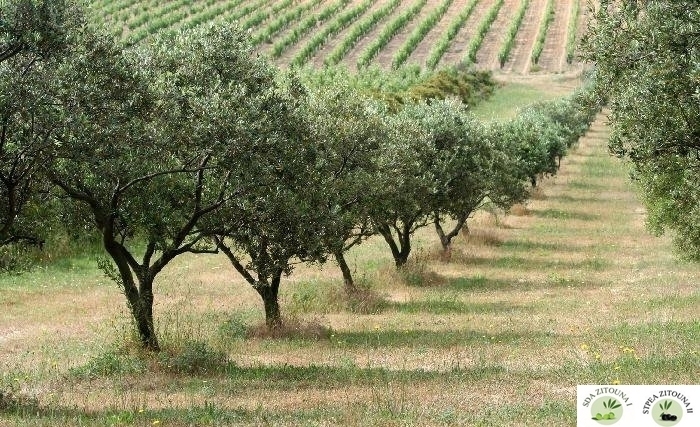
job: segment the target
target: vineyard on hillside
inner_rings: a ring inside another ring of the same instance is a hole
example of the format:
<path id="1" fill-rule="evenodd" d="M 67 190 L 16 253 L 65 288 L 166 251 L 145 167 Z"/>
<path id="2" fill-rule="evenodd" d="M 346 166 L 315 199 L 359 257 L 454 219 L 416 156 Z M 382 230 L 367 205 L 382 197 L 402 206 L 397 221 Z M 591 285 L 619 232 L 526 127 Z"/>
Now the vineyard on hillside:
<path id="1" fill-rule="evenodd" d="M 523 73 L 537 71 L 562 72 L 576 65 L 575 47 L 585 24 L 585 4 L 580 0 L 329 0 L 168 0 L 93 0 L 90 7 L 93 19 L 111 29 L 114 35 L 128 44 L 146 42 L 153 34 L 171 32 L 183 28 L 191 28 L 209 22 L 235 22 L 251 35 L 251 40 L 258 51 L 271 57 L 280 65 L 317 66 L 344 64 L 353 69 L 375 64 L 387 69 L 412 64 L 430 69 L 462 63 L 474 64 L 478 69 Z"/>

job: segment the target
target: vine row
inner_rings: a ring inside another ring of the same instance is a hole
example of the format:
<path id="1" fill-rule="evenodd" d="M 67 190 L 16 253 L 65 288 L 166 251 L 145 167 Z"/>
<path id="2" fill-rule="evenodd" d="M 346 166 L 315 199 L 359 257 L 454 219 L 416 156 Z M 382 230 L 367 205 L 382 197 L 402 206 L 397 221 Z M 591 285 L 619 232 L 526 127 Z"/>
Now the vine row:
<path id="1" fill-rule="evenodd" d="M 276 18 L 268 25 L 256 33 L 252 38 L 252 44 L 257 45 L 264 41 L 270 43 L 272 37 L 283 29 L 291 24 L 291 22 L 298 20 L 306 11 L 310 10 L 319 4 L 322 0 L 313 0 L 310 2 L 298 5 L 297 7 Z"/>
<path id="2" fill-rule="evenodd" d="M 366 47 L 364 51 L 361 53 L 357 63 L 357 67 L 360 68 L 368 66 L 370 62 L 384 46 L 386 46 L 396 33 L 411 21 L 416 14 L 424 7 L 428 0 L 416 0 L 409 8 L 390 22 L 386 26 L 372 43 Z"/>
<path id="3" fill-rule="evenodd" d="M 317 23 L 325 21 L 338 11 L 345 7 L 351 0 L 340 0 L 332 3 L 319 12 L 318 14 L 312 15 L 303 20 L 283 38 L 274 44 L 270 54 L 275 58 L 279 58 L 286 49 L 300 40 L 302 36 L 309 32 Z"/>
<path id="4" fill-rule="evenodd" d="M 430 69 L 434 69 L 449 47 L 452 41 L 456 36 L 466 21 L 471 15 L 475 7 L 479 2 L 481 0 L 471 0 L 460 13 L 453 20 L 431 50 L 426 61 L 426 66 Z"/>
<path id="5" fill-rule="evenodd" d="M 541 55 L 543 50 L 547 34 L 552 22 L 554 21 L 555 13 L 554 0 L 548 0 L 547 2 L 544 20 L 541 25 L 534 45 L 531 59 L 533 64 L 538 64 Z"/>
<path id="6" fill-rule="evenodd" d="M 507 30 L 505 40 L 500 50 L 498 56 L 501 69 L 508 60 L 511 52 L 515 44 L 515 38 L 521 26 L 528 8 L 530 4 L 530 0 L 522 0 L 517 12 Z"/>
<path id="7" fill-rule="evenodd" d="M 403 44 L 394 55 L 392 59 L 392 67 L 395 69 L 404 63 L 415 49 L 420 42 L 427 34 L 440 20 L 444 16 L 448 9 L 452 4 L 454 0 L 443 0 L 443 2 L 419 23 L 417 27 L 412 31 Z"/>
<path id="8" fill-rule="evenodd" d="M 341 14 L 333 21 L 322 30 L 315 33 L 307 43 L 301 48 L 292 61 L 292 65 L 299 66 L 304 64 L 318 51 L 321 46 L 327 42 L 330 37 L 336 34 L 351 23 L 366 11 L 374 2 L 370 0 L 366 0 L 355 7 L 348 10 Z"/>
<path id="9" fill-rule="evenodd" d="M 383 18 L 392 12 L 400 4 L 401 0 L 391 0 L 391 1 L 362 20 L 359 21 L 351 28 L 349 33 L 342 42 L 340 42 L 324 60 L 324 64 L 328 66 L 338 64 L 345 56 L 357 43 L 362 37 L 366 34 Z"/>
<path id="10" fill-rule="evenodd" d="M 575 53 L 577 45 L 577 36 L 579 23 L 580 5 L 580 0 L 573 0 L 573 2 L 567 37 L 566 54 L 566 59 L 568 64 L 570 64 L 574 61 L 575 57 Z"/>
<path id="11" fill-rule="evenodd" d="M 497 0 L 488 11 L 486 16 L 480 24 L 475 35 L 470 41 L 466 49 L 465 60 L 470 63 L 475 63 L 477 58 L 477 53 L 482 44 L 485 37 L 499 13 L 504 3 L 504 0 Z"/>

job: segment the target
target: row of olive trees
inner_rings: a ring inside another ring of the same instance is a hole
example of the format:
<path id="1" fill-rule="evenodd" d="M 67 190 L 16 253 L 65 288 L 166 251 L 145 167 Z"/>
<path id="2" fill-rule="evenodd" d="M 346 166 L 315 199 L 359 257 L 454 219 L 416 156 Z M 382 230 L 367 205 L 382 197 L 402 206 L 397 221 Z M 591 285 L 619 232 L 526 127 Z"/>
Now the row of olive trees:
<path id="1" fill-rule="evenodd" d="M 153 319 L 154 280 L 167 264 L 183 253 L 222 253 L 261 296 L 269 328 L 282 324 L 278 296 L 281 279 L 299 262 L 324 262 L 332 256 L 339 263 L 349 292 L 355 288 L 343 253 L 372 235 L 380 234 L 389 246 L 398 267 L 408 261 L 414 231 L 433 223 L 445 249 L 472 213 L 487 200 L 505 208 L 527 197 L 527 181 L 556 171 L 556 162 L 585 129 L 592 117 L 584 96 L 534 107 L 509 123 L 487 125 L 477 122 L 456 100 L 406 105 L 397 112 L 339 83 L 333 88 L 308 89 L 292 76 L 283 77 L 264 61 L 253 56 L 244 34 L 228 26 L 207 26 L 158 40 L 149 47 L 130 50 L 86 26 L 78 9 L 57 1 L 13 0 L 0 16 L 0 188 L 3 204 L 0 241 L 37 240 L 51 200 L 70 201 L 67 220 L 92 224 L 110 260 L 100 265 L 124 292 L 144 348 L 159 350 Z M 447 218 L 457 219 L 455 229 L 444 231 Z"/>
<path id="2" fill-rule="evenodd" d="M 633 177 L 638 183 L 648 211 L 648 225 L 659 234 L 667 230 L 671 232 L 678 253 L 685 258 L 700 262 L 700 124 L 700 2 L 660 0 L 649 1 L 623 0 L 616 1 L 602 0 L 590 21 L 584 47 L 587 59 L 595 63 L 600 82 L 599 95 L 610 101 L 611 151 L 631 161 L 634 166 Z"/>

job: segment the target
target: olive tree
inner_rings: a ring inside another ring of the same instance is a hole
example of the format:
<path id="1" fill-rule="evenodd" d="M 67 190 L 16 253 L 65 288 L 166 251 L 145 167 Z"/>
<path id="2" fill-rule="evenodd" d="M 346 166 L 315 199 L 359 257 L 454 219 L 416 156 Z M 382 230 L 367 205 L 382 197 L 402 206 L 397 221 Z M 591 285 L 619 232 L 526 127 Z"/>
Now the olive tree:
<path id="1" fill-rule="evenodd" d="M 399 113 L 385 115 L 386 137 L 382 144 L 378 161 L 377 180 L 377 201 L 372 208 L 371 215 L 374 226 L 389 246 L 397 269 L 406 264 L 411 251 L 411 236 L 419 229 L 429 224 L 429 217 L 433 209 L 432 196 L 435 192 L 434 183 L 434 171 L 429 168 L 435 154 L 435 148 L 432 144 L 430 132 L 410 115 Z"/>
<path id="2" fill-rule="evenodd" d="M 57 111 L 49 94 L 55 71 L 60 62 L 70 50 L 72 33 L 82 18 L 80 12 L 69 2 L 60 1 L 10 0 L 3 3 L 0 13 L 0 246 L 17 242 L 42 243 L 41 222 L 46 218 L 46 186 L 39 175 L 38 166 L 45 162 L 50 151 L 50 140 L 57 130 Z"/>
<path id="3" fill-rule="evenodd" d="M 297 97 L 304 96 L 303 89 L 292 82 L 290 87 L 276 87 L 274 81 L 269 80 L 268 99 L 256 112 L 257 122 L 248 126 L 250 140 L 246 143 L 248 150 L 239 154 L 241 164 L 236 174 L 244 173 L 250 183 L 249 191 L 237 193 L 216 216 L 208 227 L 217 248 L 225 254 L 234 268 L 262 298 L 268 329 L 277 329 L 283 324 L 278 298 L 282 277 L 290 274 L 298 263 L 326 261 L 329 251 L 326 237 L 335 224 L 326 214 L 323 204 L 328 200 L 327 189 L 322 186 L 323 165 L 318 146 L 314 143 L 302 103 Z"/>
<path id="4" fill-rule="evenodd" d="M 207 219 L 234 199 L 242 198 L 267 184 L 258 180 L 258 170 L 267 168 L 274 155 L 272 147 L 259 143 L 275 132 L 278 115 L 262 121 L 263 112 L 270 110 L 283 113 L 286 106 L 270 95 L 273 73 L 253 57 L 243 34 L 232 27 L 204 26 L 196 30 L 179 33 L 171 39 L 156 41 L 152 47 L 133 52 L 124 50 L 110 39 L 86 32 L 76 52 L 60 71 L 60 85 L 55 96 L 64 110 L 62 134 L 56 138 L 55 157 L 46 172 L 64 194 L 89 208 L 110 260 L 102 265 L 125 293 L 143 345 L 150 350 L 159 350 L 153 319 L 154 279 L 175 257 L 187 252 L 216 252 L 207 232 L 213 224 Z"/>
<path id="5" fill-rule="evenodd" d="M 444 251 L 448 251 L 452 240 L 464 227 L 469 217 L 486 203 L 490 202 L 503 209 L 509 208 L 512 204 L 522 201 L 527 195 L 521 176 L 515 167 L 516 161 L 487 130 L 486 126 L 469 114 L 462 104 L 446 101 L 443 105 L 434 104 L 414 117 L 425 127 L 431 129 L 435 154 L 429 167 L 433 172 L 434 182 L 432 220 Z M 454 220 L 453 226 L 448 231 L 444 228 L 447 218 Z"/>
<path id="6" fill-rule="evenodd" d="M 492 124 L 491 131 L 495 137 L 505 146 L 517 161 L 516 168 L 530 181 L 532 188 L 536 186 L 540 177 L 556 174 L 559 167 L 559 160 L 566 152 L 566 142 L 553 122 L 535 109 L 531 108 L 523 111 L 511 120 Z"/>
<path id="7" fill-rule="evenodd" d="M 321 88 L 309 93 L 307 105 L 313 140 L 318 149 L 318 158 L 315 167 L 319 174 L 319 183 L 326 198 L 317 205 L 317 210 L 322 211 L 328 222 L 324 235 L 326 245 L 340 268 L 344 281 L 344 288 L 349 295 L 355 295 L 358 291 L 353 279 L 351 270 L 345 258 L 345 253 L 377 232 L 371 220 L 371 213 L 382 192 L 382 181 L 377 179 L 378 165 L 376 159 L 380 157 L 382 144 L 386 135 L 386 127 L 382 116 L 387 113 L 382 106 L 340 83 Z"/>
<path id="8" fill-rule="evenodd" d="M 433 223 L 444 250 L 448 251 L 452 240 L 464 226 L 468 218 L 488 200 L 508 208 L 512 203 L 522 200 L 527 194 L 522 183 L 522 178 L 504 146 L 458 102 L 448 100 L 406 105 L 397 113 L 386 118 L 389 135 L 384 145 L 378 174 L 380 181 L 379 199 L 372 215 L 375 226 L 390 247 L 397 268 L 405 264 L 411 251 L 411 237 L 416 230 Z M 446 219 L 454 220 L 453 226 L 445 230 Z"/>
<path id="9" fill-rule="evenodd" d="M 23 56 L 25 65 L 50 58 L 68 49 L 70 45 L 71 29 L 75 28 L 84 18 L 80 10 L 71 0 L 6 0 L 1 3 L 0 14 L 0 63 L 17 56 Z"/>
<path id="10" fill-rule="evenodd" d="M 39 194 L 41 180 L 38 176 L 38 166 L 44 162 L 50 145 L 48 140 L 55 131 L 55 127 L 51 125 L 51 117 L 55 115 L 55 111 L 47 94 L 46 85 L 51 76 L 50 64 L 36 63 L 30 66 L 23 60 L 24 56 L 19 54 L 0 63 L 0 246 L 20 241 L 36 243 L 41 241 L 35 215 L 31 215 L 33 204 L 38 210 Z"/>
<path id="11" fill-rule="evenodd" d="M 652 230 L 662 234 L 667 229 L 673 232 L 676 247 L 683 257 L 700 260 L 700 139 L 700 49 L 700 3 L 693 1 L 621 1 L 602 1 L 593 18 L 585 42 L 586 58 L 595 63 L 599 97 L 609 100 L 611 131 L 610 147 L 612 152 L 631 161 L 634 166 L 633 176 L 639 183 L 648 212 L 648 223 Z"/>
<path id="12" fill-rule="evenodd" d="M 228 228 L 213 235 L 218 248 L 225 254 L 235 269 L 249 283 L 262 299 L 267 327 L 272 330 L 282 326 L 282 316 L 278 298 L 282 277 L 291 273 L 296 264 L 303 262 L 320 262 L 325 261 L 328 251 L 324 246 L 322 237 L 325 218 L 316 208 L 315 193 L 316 188 L 308 185 L 309 181 L 303 183 L 295 181 L 300 175 L 280 176 L 279 179 L 267 181 L 271 185 L 254 195 L 249 193 L 245 198 L 238 198 L 234 206 L 230 206 L 223 212 L 227 218 L 222 218 L 222 226 Z"/>

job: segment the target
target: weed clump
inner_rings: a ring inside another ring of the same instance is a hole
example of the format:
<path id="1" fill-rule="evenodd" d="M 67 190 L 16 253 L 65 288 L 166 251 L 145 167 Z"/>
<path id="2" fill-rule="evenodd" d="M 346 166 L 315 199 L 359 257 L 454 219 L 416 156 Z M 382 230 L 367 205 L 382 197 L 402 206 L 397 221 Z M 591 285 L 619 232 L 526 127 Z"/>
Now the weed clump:
<path id="1" fill-rule="evenodd" d="M 356 283 L 354 288 L 350 290 L 335 283 L 320 283 L 312 282 L 299 284 L 289 295 L 286 305 L 291 313 L 327 313 L 341 311 L 363 314 L 371 314 L 379 312 L 386 307 L 386 301 L 380 294 L 371 289 L 366 279 L 362 278 Z"/>
<path id="2" fill-rule="evenodd" d="M 22 411 L 25 412 L 36 412 L 39 407 L 39 401 L 34 397 L 30 397 L 25 395 L 20 392 L 18 382 L 12 382 L 7 386 L 0 388 L 0 413 L 6 413 Z"/>
<path id="3" fill-rule="evenodd" d="M 385 298 L 376 292 L 368 288 L 363 287 L 359 287 L 351 293 L 343 292 L 339 297 L 344 299 L 348 310 L 353 313 L 362 314 L 375 314 L 380 312 L 387 308 L 388 304 Z"/>
<path id="4" fill-rule="evenodd" d="M 84 366 L 75 367 L 70 369 L 70 374 L 80 379 L 93 379 L 103 377 L 112 377 L 122 375 L 128 375 L 141 373 L 147 371 L 147 365 L 139 355 L 134 354 L 126 348 L 109 350 L 92 358 Z"/>
<path id="5" fill-rule="evenodd" d="M 417 251 L 414 257 L 408 260 L 408 262 L 396 270 L 401 281 L 408 286 L 417 287 L 428 287 L 439 286 L 445 283 L 445 279 L 435 272 L 430 269 L 428 263 L 430 256 L 422 251 Z"/>
<path id="6" fill-rule="evenodd" d="M 290 339 L 321 340 L 327 340 L 331 337 L 332 330 L 316 321 L 303 322 L 296 318 L 285 318 L 280 326 L 269 328 L 264 321 L 252 326 L 248 329 L 247 338 L 270 339 Z"/>
<path id="7" fill-rule="evenodd" d="M 225 366 L 228 361 L 227 355 L 223 352 L 209 347 L 206 343 L 199 341 L 186 341 L 178 348 L 174 350 L 164 350 L 158 356 L 160 366 L 165 368 L 168 372 L 188 374 L 198 374 L 216 372 Z"/>
<path id="8" fill-rule="evenodd" d="M 206 343 L 200 341 L 186 340 L 176 346 L 167 346 L 161 351 L 156 353 L 144 350 L 135 343 L 109 350 L 91 359 L 84 365 L 73 368 L 69 371 L 72 376 L 84 380 L 92 380 L 97 378 L 139 375 L 149 372 L 164 371 L 177 374 L 196 374 L 214 372 L 225 366 L 228 361 L 228 357 L 224 352 L 213 349 Z"/>

